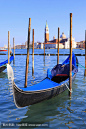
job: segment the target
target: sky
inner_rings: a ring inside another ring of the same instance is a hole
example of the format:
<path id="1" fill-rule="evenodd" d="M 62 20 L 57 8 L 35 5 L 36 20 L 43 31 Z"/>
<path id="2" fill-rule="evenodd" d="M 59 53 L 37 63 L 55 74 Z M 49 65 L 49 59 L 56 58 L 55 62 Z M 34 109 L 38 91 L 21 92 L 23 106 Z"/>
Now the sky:
<path id="1" fill-rule="evenodd" d="M 84 40 L 85 40 L 86 21 L 86 0 L 44 0 L 0 0 L 0 47 L 3 47 L 5 44 L 8 45 L 8 31 L 10 31 L 10 43 L 12 47 L 13 45 L 13 36 L 15 39 L 15 45 L 25 43 L 25 42 L 27 39 L 28 34 L 29 18 L 31 18 L 31 26 L 30 41 L 32 41 L 32 29 L 34 29 L 34 41 L 36 42 L 38 41 L 43 42 L 44 40 L 44 35 L 46 20 L 49 28 L 49 40 L 52 40 L 54 35 L 56 39 L 58 36 L 58 26 L 60 29 L 60 35 L 61 35 L 63 31 L 67 38 L 69 36 L 70 28 L 70 13 L 73 13 L 72 20 L 72 35 L 75 39 L 76 43 L 77 42 Z"/>

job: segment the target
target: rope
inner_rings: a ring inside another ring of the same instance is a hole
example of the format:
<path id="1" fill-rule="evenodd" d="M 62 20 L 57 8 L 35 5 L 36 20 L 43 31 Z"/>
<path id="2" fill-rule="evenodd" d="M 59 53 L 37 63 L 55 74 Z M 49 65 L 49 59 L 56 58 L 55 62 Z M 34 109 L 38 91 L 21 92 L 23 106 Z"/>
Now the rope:
<path id="1" fill-rule="evenodd" d="M 71 91 L 68 86 L 66 85 L 68 84 L 65 84 L 68 90 L 72 93 L 73 92 L 71 88 Z"/>
<path id="2" fill-rule="evenodd" d="M 85 67 L 78 63 L 75 63 L 78 65 L 85 69 L 86 69 Z"/>

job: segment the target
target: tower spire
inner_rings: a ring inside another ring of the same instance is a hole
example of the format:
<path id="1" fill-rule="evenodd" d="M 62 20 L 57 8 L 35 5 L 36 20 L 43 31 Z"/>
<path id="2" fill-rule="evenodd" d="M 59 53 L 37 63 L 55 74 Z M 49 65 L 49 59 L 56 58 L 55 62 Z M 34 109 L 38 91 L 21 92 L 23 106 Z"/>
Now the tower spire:
<path id="1" fill-rule="evenodd" d="M 46 19 L 45 31 L 45 42 L 49 41 L 49 30 L 47 22 L 47 21 Z"/>
<path id="2" fill-rule="evenodd" d="M 47 19 L 46 21 L 46 28 L 48 28 Z"/>

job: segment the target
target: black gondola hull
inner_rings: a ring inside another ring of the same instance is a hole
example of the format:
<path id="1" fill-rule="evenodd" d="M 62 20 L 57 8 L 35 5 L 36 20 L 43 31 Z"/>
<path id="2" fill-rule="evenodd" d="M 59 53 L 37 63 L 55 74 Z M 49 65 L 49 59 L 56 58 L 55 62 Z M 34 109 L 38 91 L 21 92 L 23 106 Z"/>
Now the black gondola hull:
<path id="1" fill-rule="evenodd" d="M 8 67 L 4 66 L 1 66 L 0 69 L 0 73 L 6 69 Z"/>
<path id="2" fill-rule="evenodd" d="M 33 91 L 24 91 L 17 87 L 15 83 L 14 82 L 13 89 L 13 95 L 15 103 L 17 107 L 23 107 L 27 106 L 40 102 L 44 100 L 49 99 L 63 92 L 67 89 L 67 88 L 66 84 L 67 86 L 69 82 L 69 79 L 68 81 L 64 81 L 66 82 L 62 84 L 62 85 L 51 88 L 45 90 Z M 74 74 L 74 76 L 72 78 L 72 83 L 74 81 L 76 74 Z"/>
<path id="3" fill-rule="evenodd" d="M 7 68 L 8 60 L 5 61 L 0 63 L 0 74 L 2 72 Z M 10 65 L 11 63 L 14 58 L 13 54 L 10 58 Z"/>

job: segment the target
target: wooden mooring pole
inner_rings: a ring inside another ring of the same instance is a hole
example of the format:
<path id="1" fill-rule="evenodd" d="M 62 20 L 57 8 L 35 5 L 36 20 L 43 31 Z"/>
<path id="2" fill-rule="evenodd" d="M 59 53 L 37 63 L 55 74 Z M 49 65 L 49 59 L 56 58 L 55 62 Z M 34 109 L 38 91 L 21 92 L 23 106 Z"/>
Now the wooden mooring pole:
<path id="1" fill-rule="evenodd" d="M 15 63 L 15 40 L 14 42 L 15 38 L 13 38 L 13 46 L 14 54 L 14 58 L 13 63 Z"/>
<path id="2" fill-rule="evenodd" d="M 85 32 L 85 71 L 84 76 L 86 76 L 86 29 Z"/>
<path id="3" fill-rule="evenodd" d="M 32 35 L 32 76 L 34 73 L 34 30 L 33 28 Z"/>
<path id="4" fill-rule="evenodd" d="M 58 26 L 58 44 L 57 55 L 57 64 L 59 64 L 59 36 L 60 28 Z"/>
<path id="5" fill-rule="evenodd" d="M 10 42 L 10 31 L 8 31 L 8 65 L 9 63 L 9 56 L 10 58 L 9 54 Z"/>
<path id="6" fill-rule="evenodd" d="M 28 35 L 28 39 L 27 52 L 26 65 L 25 78 L 25 83 L 24 87 L 26 88 L 27 86 L 27 82 L 28 70 L 29 58 L 29 48 L 30 40 L 30 36 L 31 24 L 31 18 L 29 18 L 29 22 Z"/>
<path id="7" fill-rule="evenodd" d="M 69 96 L 71 96 L 72 86 L 72 13 L 70 13 L 70 67 L 69 80 L 69 87 L 70 91 L 69 92 Z"/>
<path id="8" fill-rule="evenodd" d="M 44 58 L 45 56 L 45 40 L 44 42 Z"/>

